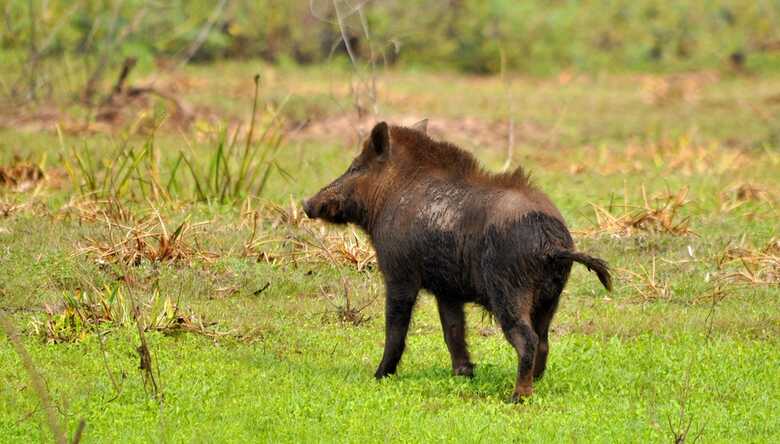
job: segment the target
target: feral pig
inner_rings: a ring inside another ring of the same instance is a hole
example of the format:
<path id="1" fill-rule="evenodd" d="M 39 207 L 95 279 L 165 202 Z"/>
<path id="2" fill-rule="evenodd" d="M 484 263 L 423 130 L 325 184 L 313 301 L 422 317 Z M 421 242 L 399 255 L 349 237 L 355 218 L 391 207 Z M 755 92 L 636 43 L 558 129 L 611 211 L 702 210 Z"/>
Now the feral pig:
<path id="1" fill-rule="evenodd" d="M 361 152 L 345 173 L 302 204 L 307 216 L 338 224 L 351 223 L 359 226 L 370 236 L 386 286 L 386 333 L 384 355 L 374 376 L 381 378 L 395 372 L 404 350 L 408 327 L 419 290 L 426 289 L 435 296 L 445 339 L 456 375 L 473 376 L 474 365 L 470 359 L 465 340 L 464 303 L 472 302 L 483 306 L 498 320 L 506 338 L 516 350 L 519 362 L 513 401 L 532 395 L 532 380 L 544 374 L 548 352 L 548 330 L 573 263 L 578 261 L 594 272 L 609 291 L 611 283 L 607 264 L 600 259 L 575 251 L 573 241 L 560 213 L 545 194 L 530 184 L 521 168 L 512 173 L 494 174 L 485 173 L 471 154 L 447 142 L 435 141 L 426 134 L 424 122 L 413 128 L 390 126 L 382 122 L 374 127 Z"/>

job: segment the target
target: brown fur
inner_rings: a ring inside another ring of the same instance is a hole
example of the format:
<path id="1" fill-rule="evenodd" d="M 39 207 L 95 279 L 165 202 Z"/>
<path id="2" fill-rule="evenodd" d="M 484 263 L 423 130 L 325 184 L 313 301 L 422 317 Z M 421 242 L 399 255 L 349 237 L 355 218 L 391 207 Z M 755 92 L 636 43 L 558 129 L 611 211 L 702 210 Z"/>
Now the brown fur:
<path id="1" fill-rule="evenodd" d="M 443 141 L 435 141 L 426 134 L 410 128 L 395 126 L 390 126 L 390 136 L 396 153 L 407 158 L 399 160 L 405 172 L 413 172 L 420 169 L 430 172 L 440 171 L 454 178 L 461 178 L 474 184 L 526 191 L 534 189 L 521 166 L 512 172 L 493 174 L 485 171 L 472 154 L 451 143 Z"/>
<path id="2" fill-rule="evenodd" d="M 447 142 L 434 141 L 421 130 L 380 124 L 375 127 L 347 172 L 303 204 L 308 217 L 321 218 L 334 223 L 355 223 L 368 233 L 374 246 L 387 289 L 385 353 L 375 376 L 382 377 L 395 372 L 405 346 L 405 339 L 414 304 L 420 289 L 427 289 L 436 296 L 446 344 L 451 354 L 453 373 L 471 376 L 474 370 L 466 347 L 463 303 L 475 302 L 489 310 L 499 322 L 507 339 L 516 348 L 519 362 L 514 400 L 532 394 L 532 378 L 540 376 L 545 369 L 548 350 L 548 329 L 573 262 L 582 263 L 595 272 L 606 288 L 611 288 L 607 263 L 577 251 L 560 213 L 546 195 L 532 185 L 522 169 L 502 174 L 491 174 L 483 170 L 471 154 Z"/>
<path id="3" fill-rule="evenodd" d="M 563 217 L 547 196 L 535 187 L 522 167 L 517 167 L 514 171 L 496 174 L 485 171 L 473 155 L 451 143 L 444 141 L 437 141 L 420 131 L 400 126 L 390 126 L 390 136 L 399 167 L 397 180 L 407 180 L 421 172 L 432 175 L 439 175 L 450 180 L 461 180 L 478 187 L 491 188 L 502 191 L 501 201 L 495 206 L 509 218 L 519 216 L 531 211 L 541 211 L 562 221 Z"/>

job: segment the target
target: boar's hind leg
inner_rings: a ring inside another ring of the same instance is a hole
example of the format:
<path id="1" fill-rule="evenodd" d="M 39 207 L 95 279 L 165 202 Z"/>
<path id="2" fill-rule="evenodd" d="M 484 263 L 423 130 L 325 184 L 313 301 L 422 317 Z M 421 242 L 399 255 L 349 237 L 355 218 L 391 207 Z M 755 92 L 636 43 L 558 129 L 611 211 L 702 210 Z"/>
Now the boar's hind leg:
<path id="1" fill-rule="evenodd" d="M 445 341 L 451 355 L 453 374 L 472 377 L 474 365 L 470 361 L 465 338 L 465 317 L 463 305 L 462 303 L 443 300 L 437 297 L 437 303 Z"/>
<path id="2" fill-rule="evenodd" d="M 541 378 L 546 368 L 547 357 L 549 352 L 548 337 L 549 327 L 557 305 L 557 300 L 555 306 L 546 306 L 536 307 L 533 314 L 533 327 L 538 337 L 538 344 L 535 357 L 535 361 L 533 375 L 534 379 Z"/>
<path id="3" fill-rule="evenodd" d="M 549 351 L 548 337 L 550 325 L 557 308 L 560 295 L 565 284 L 565 280 L 562 282 L 553 282 L 542 289 L 540 298 L 537 300 L 532 312 L 532 321 L 534 330 L 538 336 L 538 345 L 536 353 L 533 376 L 536 379 L 542 377 L 546 368 L 547 359 Z"/>
<path id="4" fill-rule="evenodd" d="M 538 299 L 534 302 L 534 306 L 532 312 L 532 319 L 533 327 L 539 338 L 539 343 L 537 348 L 534 369 L 534 378 L 541 378 L 545 371 L 549 349 L 548 340 L 548 336 L 550 325 L 558 306 L 560 296 L 566 284 L 571 267 L 567 265 L 548 271 L 546 275 L 547 278 L 540 288 Z"/>
<path id="5" fill-rule="evenodd" d="M 404 285 L 392 285 L 388 283 L 385 309 L 386 315 L 386 327 L 384 355 L 374 377 L 378 379 L 395 373 L 405 347 L 405 341 L 413 309 L 419 289 Z"/>
<path id="6" fill-rule="evenodd" d="M 501 326 L 506 338 L 515 347 L 518 357 L 518 366 L 516 384 L 515 390 L 512 397 L 512 401 L 517 402 L 532 395 L 533 370 L 538 342 L 538 336 L 531 325 L 530 316 L 527 309 L 521 309 L 521 313 L 511 313 L 504 311 L 497 313 Z M 523 294 L 519 300 L 529 300 L 526 294 Z M 519 304 L 523 306 L 526 304 Z"/>

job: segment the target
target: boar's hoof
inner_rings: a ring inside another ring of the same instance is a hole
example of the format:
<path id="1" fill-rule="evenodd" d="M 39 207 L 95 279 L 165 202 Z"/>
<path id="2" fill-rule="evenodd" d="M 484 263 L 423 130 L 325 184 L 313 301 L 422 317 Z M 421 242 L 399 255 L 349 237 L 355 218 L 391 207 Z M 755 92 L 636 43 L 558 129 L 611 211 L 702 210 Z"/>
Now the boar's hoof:
<path id="1" fill-rule="evenodd" d="M 378 380 L 380 380 L 393 374 L 393 373 L 380 368 L 375 372 L 374 377 Z"/>
<path id="2" fill-rule="evenodd" d="M 513 394 L 511 400 L 512 403 L 522 403 L 532 395 L 533 391 L 532 387 L 518 387 Z"/>
<path id="3" fill-rule="evenodd" d="M 459 376 L 464 376 L 470 378 L 474 377 L 474 369 L 475 365 L 471 363 L 468 363 L 457 366 L 453 370 L 454 375 Z"/>

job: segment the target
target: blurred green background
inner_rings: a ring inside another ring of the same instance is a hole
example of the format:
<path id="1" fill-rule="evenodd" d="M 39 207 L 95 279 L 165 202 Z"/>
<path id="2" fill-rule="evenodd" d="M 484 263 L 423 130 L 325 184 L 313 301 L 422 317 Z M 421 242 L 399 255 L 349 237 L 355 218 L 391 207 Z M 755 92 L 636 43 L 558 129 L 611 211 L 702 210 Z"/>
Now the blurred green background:
<path id="1" fill-rule="evenodd" d="M 31 51 L 41 58 L 76 52 L 88 65 L 102 59 L 115 64 L 131 55 L 146 63 L 188 55 L 195 62 L 231 59 L 259 58 L 280 63 L 314 64 L 345 56 L 338 25 L 340 15 L 355 56 L 382 64 L 450 68 L 471 73 L 497 73 L 504 62 L 506 69 L 543 76 L 561 70 L 596 71 L 669 71 L 721 68 L 725 66 L 774 71 L 780 67 L 780 2 L 773 0 L 660 1 L 656 0 L 427 0 L 340 1 L 198 0 L 184 1 L 100 0 L 64 1 L 6 0 L 0 30 L 0 56 L 4 64 L 25 59 Z"/>

